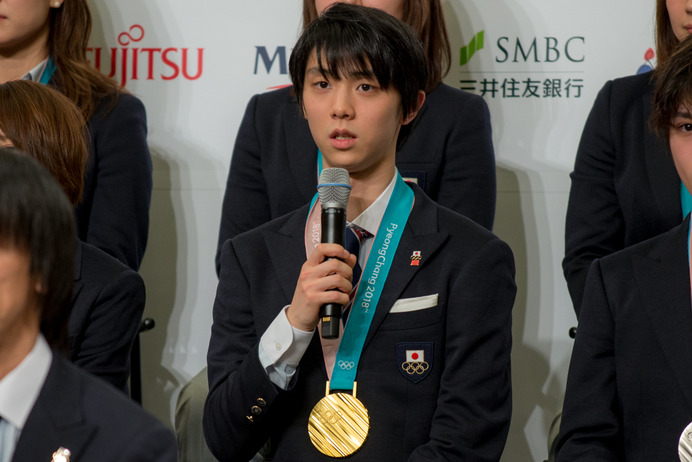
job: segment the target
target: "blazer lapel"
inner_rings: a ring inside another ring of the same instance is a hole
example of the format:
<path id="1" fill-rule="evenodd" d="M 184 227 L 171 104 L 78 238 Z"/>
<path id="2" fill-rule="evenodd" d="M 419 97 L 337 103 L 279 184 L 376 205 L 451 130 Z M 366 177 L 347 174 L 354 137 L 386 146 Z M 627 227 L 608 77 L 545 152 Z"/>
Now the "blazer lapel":
<path id="1" fill-rule="evenodd" d="M 389 312 L 390 308 L 400 297 L 410 282 L 435 254 L 448 237 L 448 232 L 438 230 L 437 208 L 433 202 L 416 187 L 415 192 L 415 203 L 393 260 L 391 269 L 375 312 L 364 346 L 366 348 Z M 419 266 L 411 266 L 411 257 L 414 251 L 419 251 L 423 257 Z"/>
<path id="2" fill-rule="evenodd" d="M 295 97 L 291 96 L 292 104 L 284 105 L 281 110 L 284 122 L 287 151 L 291 173 L 306 203 L 316 194 L 317 179 L 317 148 L 312 137 L 307 122 L 302 115 Z"/>
<path id="3" fill-rule="evenodd" d="M 689 269 L 687 255 L 687 232 L 689 228 L 689 218 L 683 224 L 667 235 L 659 255 L 634 255 L 632 259 L 633 269 L 640 296 L 650 319 L 650 323 L 687 401 L 692 408 L 692 314 Z"/>
<path id="4" fill-rule="evenodd" d="M 95 426 L 86 423 L 83 412 L 83 406 L 81 401 L 82 389 L 82 383 L 61 364 L 65 359 L 58 357 L 59 353 L 54 352 L 52 365 L 45 383 L 33 408 L 17 443 L 13 461 L 50 461 L 53 453 L 61 447 L 69 449 L 73 455 L 74 459 L 78 460 L 96 430 Z"/>
<path id="5" fill-rule="evenodd" d="M 292 299 L 301 268 L 306 259 L 306 254 L 304 240 L 305 225 L 309 206 L 306 205 L 293 214 L 283 226 L 277 231 L 265 231 L 264 236 L 265 244 L 269 252 L 275 274 L 281 288 L 288 300 Z"/>
<path id="6" fill-rule="evenodd" d="M 680 180 L 675 169 L 670 153 L 663 142 L 653 133 L 648 129 L 643 132 L 644 142 L 644 154 L 649 180 L 653 195 L 662 217 L 683 217 L 680 203 Z M 642 97 L 642 111 L 643 127 L 649 127 L 648 118 L 652 111 L 653 85 L 650 84 Z"/>

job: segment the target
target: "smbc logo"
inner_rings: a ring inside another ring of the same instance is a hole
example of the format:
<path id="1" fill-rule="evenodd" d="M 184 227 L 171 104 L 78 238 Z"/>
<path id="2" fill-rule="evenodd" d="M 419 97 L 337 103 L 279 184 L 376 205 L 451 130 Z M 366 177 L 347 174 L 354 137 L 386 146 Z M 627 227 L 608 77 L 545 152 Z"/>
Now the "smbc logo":
<path id="1" fill-rule="evenodd" d="M 561 62 L 580 63 L 585 62 L 585 36 L 560 37 L 560 38 L 551 36 L 535 37 L 500 36 L 495 43 L 494 58 L 495 63 L 557 63 Z M 480 31 L 471 40 L 468 45 L 460 48 L 460 66 L 466 65 L 478 51 L 484 49 L 484 31 Z"/>
<path id="2" fill-rule="evenodd" d="M 460 66 L 466 65 L 476 52 L 482 50 L 484 47 L 484 31 L 480 31 L 474 36 L 468 45 L 461 47 L 460 52 Z"/>

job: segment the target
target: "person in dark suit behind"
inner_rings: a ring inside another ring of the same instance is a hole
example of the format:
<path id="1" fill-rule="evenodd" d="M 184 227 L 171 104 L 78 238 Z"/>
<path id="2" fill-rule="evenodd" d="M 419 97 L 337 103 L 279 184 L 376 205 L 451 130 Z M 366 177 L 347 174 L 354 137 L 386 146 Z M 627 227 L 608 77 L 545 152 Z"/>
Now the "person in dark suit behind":
<path id="1" fill-rule="evenodd" d="M 84 194 L 75 211 L 80 239 L 103 250 L 137 271 L 146 249 L 149 221 L 149 210 L 152 187 L 152 164 L 146 140 L 147 131 L 145 110 L 140 100 L 124 91 L 117 83 L 92 67 L 86 56 L 92 23 L 92 17 L 86 0 L 51 0 L 38 2 L 19 2 L 5 5 L 3 11 L 12 27 L 8 27 L 0 37 L 0 83 L 21 79 L 32 80 L 55 88 L 74 102 L 88 122 L 89 156 L 84 177 Z"/>
<path id="2" fill-rule="evenodd" d="M 91 245 L 79 240 L 75 258 L 73 301 L 69 325 L 70 345 L 70 358 L 74 363 L 95 375 L 107 380 L 118 388 L 125 389 L 130 372 L 130 352 L 139 328 L 145 303 L 145 287 L 140 275 L 111 256 Z M 81 200 L 83 188 L 84 168 L 88 153 L 84 134 L 85 124 L 82 114 L 65 96 L 50 88 L 28 81 L 18 80 L 0 84 L 0 145 L 14 146 L 40 162 L 60 183 L 74 206 Z"/>
<path id="3" fill-rule="evenodd" d="M 466 216 L 490 230 L 493 225 L 496 201 L 496 173 L 489 110 L 482 97 L 445 85 L 441 80 L 450 67 L 451 55 L 441 0 L 366 1 L 367 6 L 383 9 L 414 28 L 423 44 L 430 71 L 425 83 L 426 100 L 415 121 L 416 127 L 398 152 L 396 162 L 400 172 L 405 179 L 415 181 L 427 195 L 440 204 Z M 298 109 L 293 87 L 289 87 L 253 96 L 248 104 L 236 138 L 224 197 L 217 253 L 217 274 L 222 244 L 226 240 L 299 208 L 311 199 L 317 184 L 318 174 L 318 147 L 313 140 L 306 121 Z M 333 0 L 303 0 L 303 25 L 308 26 Z"/>
<path id="4" fill-rule="evenodd" d="M 660 234 L 679 224 L 692 207 L 692 199 L 678 177 L 671 159 L 666 154 L 666 145 L 649 130 L 647 122 L 650 115 L 653 89 L 651 72 L 608 81 L 598 95 L 584 127 L 571 178 L 571 183 L 565 229 L 565 254 L 563 268 L 575 312 L 579 318 L 587 272 L 592 261 Z M 658 66 L 662 66 L 688 32 L 689 14 L 686 0 L 656 0 L 656 33 Z"/>
<path id="5" fill-rule="evenodd" d="M 627 461 L 678 460 L 678 441 L 684 429 L 692 420 L 692 313 L 690 281 L 690 214 L 684 222 L 663 234 L 595 261 L 589 271 L 569 373 L 561 426 L 557 444 L 557 461 Z M 655 71 L 655 88 L 651 124 L 667 142 L 679 177 L 688 188 L 692 188 L 692 57 L 692 39 L 687 38 L 665 64 Z"/>
<path id="6" fill-rule="evenodd" d="M 221 461 L 250 459 L 266 444 L 273 461 L 329 460 L 334 451 L 353 454 L 349 460 L 499 460 L 506 440 L 511 411 L 511 310 L 516 290 L 512 252 L 505 243 L 473 221 L 434 203 L 415 185 L 404 182 L 395 167 L 396 143 L 401 126 L 411 122 L 424 101 L 427 66 L 423 50 L 411 28 L 380 10 L 337 2 L 306 28 L 292 52 L 289 67 L 298 100 L 327 167 L 347 169 L 352 189 L 346 213 L 349 227 L 366 236 L 358 256 L 337 244 L 320 244 L 311 238 L 319 222 L 319 204 L 304 207 L 223 244 L 220 280 L 213 310 L 214 320 L 208 354 L 210 390 L 204 413 L 204 430 L 211 452 Z M 319 307 L 326 303 L 344 305 L 348 316 L 337 353 L 335 341 L 319 338 Z M 365 406 L 371 424 L 364 441 L 358 431 L 335 437 L 333 447 L 322 439 L 344 423 L 347 414 Z M 348 401 L 347 407 L 331 414 L 319 410 L 321 399 Z M 361 282 L 350 280 L 356 260 L 364 268 Z M 349 292 L 356 286 L 354 301 L 349 305 Z M 349 446 L 356 432 L 361 439 Z"/>
<path id="7" fill-rule="evenodd" d="M 0 459 L 14 461 L 73 460 L 92 461 L 176 461 L 176 446 L 172 432 L 111 386 L 81 370 L 62 357 L 61 350 L 66 349 L 76 234 L 73 209 L 61 188 L 48 172 L 34 160 L 9 148 L 0 148 L 0 442 Z M 57 455 L 68 456 L 64 459 L 56 459 Z"/>

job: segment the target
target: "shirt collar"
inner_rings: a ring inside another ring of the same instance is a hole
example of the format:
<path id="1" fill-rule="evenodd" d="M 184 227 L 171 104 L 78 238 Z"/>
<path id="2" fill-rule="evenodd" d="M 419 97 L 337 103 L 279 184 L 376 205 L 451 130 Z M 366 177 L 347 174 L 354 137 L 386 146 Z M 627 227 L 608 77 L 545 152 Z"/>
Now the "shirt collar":
<path id="1" fill-rule="evenodd" d="M 34 68 L 25 74 L 22 78 L 22 80 L 39 81 L 42 72 L 47 63 L 48 57 L 42 61 Z"/>
<path id="2" fill-rule="evenodd" d="M 21 431 L 25 424 L 42 388 L 50 368 L 53 353 L 43 335 L 39 334 L 36 342 L 30 353 L 24 358 L 20 364 L 16 367 L 0 381 L 0 416 Z"/>
<path id="3" fill-rule="evenodd" d="M 392 194 L 397 180 L 397 171 L 395 171 L 394 175 L 388 186 L 372 204 L 357 217 L 353 220 L 352 224 L 362 229 L 367 231 L 374 236 L 377 232 Z"/>

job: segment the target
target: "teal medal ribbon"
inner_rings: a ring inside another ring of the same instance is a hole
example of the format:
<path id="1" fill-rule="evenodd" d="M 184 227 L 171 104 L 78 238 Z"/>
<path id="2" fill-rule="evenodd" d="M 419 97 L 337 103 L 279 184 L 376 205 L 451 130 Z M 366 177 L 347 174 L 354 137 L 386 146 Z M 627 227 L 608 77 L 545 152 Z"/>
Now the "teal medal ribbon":
<path id="1" fill-rule="evenodd" d="M 414 194 L 397 171 L 396 184 L 376 235 L 359 284 L 337 354 L 329 388 L 333 390 L 353 390 L 359 362 L 364 344 L 398 246 L 414 202 Z"/>
<path id="2" fill-rule="evenodd" d="M 47 85 L 56 70 L 56 66 L 52 58 L 53 57 L 49 57 L 47 61 L 45 66 L 40 75 L 39 82 L 40 84 Z"/>
<path id="3" fill-rule="evenodd" d="M 397 170 L 396 184 L 376 235 L 353 302 L 349 319 L 339 346 L 329 387 L 333 390 L 353 390 L 359 361 L 365 341 L 368 332 L 402 234 L 414 203 L 414 192 L 407 185 Z M 318 177 L 323 168 L 322 152 L 318 148 L 317 157 Z M 317 193 L 312 199 L 309 210 L 312 210 L 318 198 Z"/>
<path id="4" fill-rule="evenodd" d="M 680 193 L 682 213 L 683 220 L 692 210 L 692 197 L 685 186 L 684 183 L 680 182 Z"/>
<path id="5" fill-rule="evenodd" d="M 319 179 L 323 169 L 323 157 L 321 152 L 318 148 L 317 155 L 317 174 L 318 172 L 317 178 Z"/>

